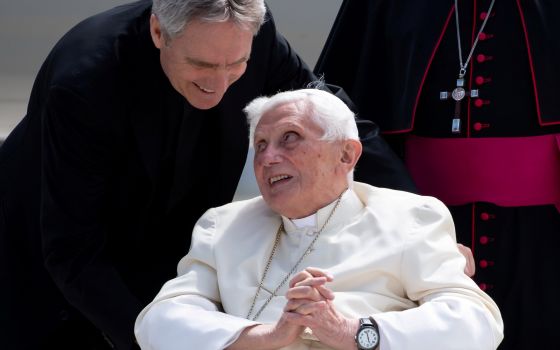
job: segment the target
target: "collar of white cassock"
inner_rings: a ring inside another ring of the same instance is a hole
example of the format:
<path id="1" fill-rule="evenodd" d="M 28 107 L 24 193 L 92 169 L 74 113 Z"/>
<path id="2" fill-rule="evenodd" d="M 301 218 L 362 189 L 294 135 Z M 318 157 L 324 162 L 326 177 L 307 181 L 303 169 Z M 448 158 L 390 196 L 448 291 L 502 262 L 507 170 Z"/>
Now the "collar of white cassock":
<path id="1" fill-rule="evenodd" d="M 325 230 L 328 230 L 334 226 L 350 222 L 354 216 L 358 214 L 364 207 L 364 205 L 357 195 L 352 189 L 347 189 L 342 195 L 339 206 L 332 215 Z M 315 213 L 306 217 L 298 219 L 292 219 L 282 216 L 285 231 L 289 234 L 302 229 L 310 229 L 317 233 L 329 217 L 336 204 L 338 198 L 326 206 L 320 209 Z"/>

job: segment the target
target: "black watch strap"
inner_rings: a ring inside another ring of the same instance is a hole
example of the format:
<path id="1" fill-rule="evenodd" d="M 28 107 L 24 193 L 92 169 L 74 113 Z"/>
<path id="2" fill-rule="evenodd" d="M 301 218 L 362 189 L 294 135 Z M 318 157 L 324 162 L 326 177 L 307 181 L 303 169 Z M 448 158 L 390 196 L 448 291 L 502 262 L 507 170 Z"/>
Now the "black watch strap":
<path id="1" fill-rule="evenodd" d="M 371 316 L 369 316 L 369 319 L 373 326 L 379 335 L 379 328 L 377 323 L 373 317 Z"/>
<path id="2" fill-rule="evenodd" d="M 360 318 L 359 321 L 360 322 L 358 330 L 355 337 L 357 348 L 359 350 L 374 350 L 379 348 L 379 334 L 378 325 L 372 317 L 367 318 Z"/>

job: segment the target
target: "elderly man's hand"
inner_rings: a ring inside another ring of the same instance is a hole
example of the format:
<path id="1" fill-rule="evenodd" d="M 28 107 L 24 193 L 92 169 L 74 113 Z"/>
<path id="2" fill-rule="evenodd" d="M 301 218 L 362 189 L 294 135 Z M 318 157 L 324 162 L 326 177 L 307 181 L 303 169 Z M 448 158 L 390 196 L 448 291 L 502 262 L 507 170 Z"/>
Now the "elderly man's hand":
<path id="1" fill-rule="evenodd" d="M 300 304 L 296 311 L 289 312 L 285 312 L 288 321 L 296 325 L 305 326 L 312 330 L 314 336 L 322 343 L 330 347 L 337 349 L 355 349 L 356 346 L 354 338 L 359 326 L 359 320 L 347 319 L 336 310 L 331 299 L 318 302 L 312 302 L 305 304 Z"/>
<path id="2" fill-rule="evenodd" d="M 289 345 L 297 339 L 303 330 L 304 327 L 288 321 L 286 312 L 284 312 L 279 320 L 276 324 L 261 324 L 245 328 L 235 342 L 225 349 L 230 350 L 261 349 L 281 348 Z"/>
<path id="3" fill-rule="evenodd" d="M 315 301 L 319 301 L 323 299 L 334 299 L 334 293 L 325 287 L 325 283 L 333 281 L 333 277 L 329 272 L 313 267 L 309 267 L 304 270 L 296 274 L 290 281 L 289 286 L 290 288 L 286 296 L 288 299 L 297 298 L 302 295 L 306 295 Z"/>
<path id="4" fill-rule="evenodd" d="M 328 272 L 315 268 L 308 268 L 294 276 L 290 283 L 290 288 L 286 295 L 288 301 L 284 309 L 287 320 L 293 324 L 308 327 L 313 331 L 313 335 L 316 337 L 324 344 L 337 349 L 354 349 L 355 345 L 354 336 L 358 328 L 358 320 L 347 319 L 336 310 L 332 301 L 334 298 L 334 293 L 324 285 L 334 279 Z"/>
<path id="5" fill-rule="evenodd" d="M 227 348 L 227 350 L 273 348 L 280 348 L 288 345 L 295 341 L 304 330 L 307 325 L 294 321 L 294 316 L 299 316 L 298 311 L 306 312 L 312 308 L 313 303 L 335 298 L 333 292 L 324 286 L 325 282 L 332 281 L 332 276 L 326 272 L 319 269 L 312 268 L 308 268 L 294 276 L 289 284 L 290 289 L 287 294 L 288 302 L 279 320 L 274 324 L 262 324 L 248 327 L 244 329 L 237 340 Z"/>

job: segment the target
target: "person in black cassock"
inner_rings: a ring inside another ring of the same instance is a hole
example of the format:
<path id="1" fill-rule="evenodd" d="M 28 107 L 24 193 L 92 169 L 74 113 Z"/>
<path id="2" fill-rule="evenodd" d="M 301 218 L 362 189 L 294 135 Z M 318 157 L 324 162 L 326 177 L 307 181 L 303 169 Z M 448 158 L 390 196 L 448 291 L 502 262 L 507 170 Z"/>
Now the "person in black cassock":
<path id="1" fill-rule="evenodd" d="M 476 282 L 497 301 L 504 317 L 505 337 L 500 349 L 546 348 L 558 342 L 556 322 L 560 309 L 556 294 L 560 287 L 556 257 L 560 239 L 560 72 L 560 2 L 552 0 L 414 0 L 344 0 L 314 73 L 323 74 L 327 80 L 344 88 L 363 114 L 377 123 L 393 148 L 404 160 L 421 194 L 437 196 L 449 206 L 457 227 L 458 241 L 471 247 L 477 264 Z"/>
<path id="2" fill-rule="evenodd" d="M 0 322 L 2 349 L 128 349 L 134 347 L 133 324 L 142 307 L 152 300 L 163 283 L 176 275 L 176 265 L 189 246 L 193 224 L 208 208 L 222 205 L 232 200 L 245 162 L 248 146 L 247 122 L 241 109 L 252 99 L 284 90 L 303 87 L 317 78 L 276 30 L 274 22 L 263 1 L 161 0 L 144 0 L 117 7 L 87 19 L 72 29 L 58 42 L 41 67 L 33 88 L 26 116 L 7 138 L 0 151 L 0 271 L 2 284 Z M 365 121 L 362 125 L 365 158 L 358 167 L 356 178 L 376 185 L 414 189 L 401 162 L 380 139 L 375 125 Z"/>

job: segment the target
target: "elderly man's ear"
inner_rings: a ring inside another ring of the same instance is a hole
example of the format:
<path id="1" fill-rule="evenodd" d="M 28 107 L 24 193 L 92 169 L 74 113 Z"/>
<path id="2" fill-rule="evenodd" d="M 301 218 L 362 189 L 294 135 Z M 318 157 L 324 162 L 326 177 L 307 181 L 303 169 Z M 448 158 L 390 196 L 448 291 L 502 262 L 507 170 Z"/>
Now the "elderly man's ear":
<path id="1" fill-rule="evenodd" d="M 354 168 L 362 152 L 362 145 L 360 141 L 354 140 L 345 140 L 342 149 L 341 161 L 344 165 L 348 165 L 348 171 Z"/>

